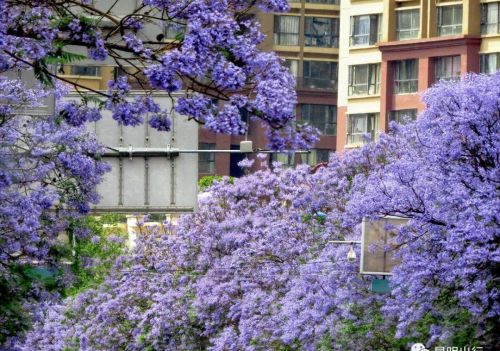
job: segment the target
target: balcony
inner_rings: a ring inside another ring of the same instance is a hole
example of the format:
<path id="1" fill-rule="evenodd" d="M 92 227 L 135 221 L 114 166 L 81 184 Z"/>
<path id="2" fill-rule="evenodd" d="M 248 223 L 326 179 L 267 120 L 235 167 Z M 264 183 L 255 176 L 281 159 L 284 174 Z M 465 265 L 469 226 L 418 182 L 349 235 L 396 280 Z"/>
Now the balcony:
<path id="1" fill-rule="evenodd" d="M 297 90 L 319 90 L 337 92 L 337 81 L 335 80 L 319 78 L 305 77 L 297 77 Z"/>

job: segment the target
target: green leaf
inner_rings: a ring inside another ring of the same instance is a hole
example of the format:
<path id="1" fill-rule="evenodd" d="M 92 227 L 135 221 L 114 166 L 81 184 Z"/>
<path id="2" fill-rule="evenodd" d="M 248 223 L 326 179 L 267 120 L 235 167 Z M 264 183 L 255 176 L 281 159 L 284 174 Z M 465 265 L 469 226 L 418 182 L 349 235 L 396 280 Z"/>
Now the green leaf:
<path id="1" fill-rule="evenodd" d="M 95 104 L 99 109 L 103 109 L 106 102 L 98 97 L 93 95 L 83 95 L 82 97 L 82 101 L 86 104 L 91 103 Z"/>
<path id="2" fill-rule="evenodd" d="M 81 61 L 87 58 L 85 55 L 73 53 L 61 50 L 59 50 L 55 53 L 52 53 L 45 57 L 44 60 L 46 64 L 67 64 L 79 61 Z"/>
<path id="3" fill-rule="evenodd" d="M 53 87 L 54 85 L 52 79 L 52 78 L 48 72 L 47 64 L 44 60 L 34 61 L 33 66 L 35 78 L 39 81 L 44 85 L 48 87 Z"/>

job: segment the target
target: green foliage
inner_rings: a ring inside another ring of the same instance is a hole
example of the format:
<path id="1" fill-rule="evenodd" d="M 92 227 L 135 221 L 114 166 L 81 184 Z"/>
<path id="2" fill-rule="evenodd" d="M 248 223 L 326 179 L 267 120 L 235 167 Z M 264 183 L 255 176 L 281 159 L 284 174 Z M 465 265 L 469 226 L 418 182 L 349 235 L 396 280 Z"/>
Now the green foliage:
<path id="1" fill-rule="evenodd" d="M 124 220 L 123 216 L 111 214 L 100 217 L 89 217 L 76 221 L 70 225 L 69 240 L 63 240 L 64 236 L 61 236 L 61 240 L 50 249 L 49 257 L 54 261 L 50 264 L 39 265 L 33 264 L 15 264 L 5 267 L 0 277 L 0 345 L 4 343 L 6 339 L 17 335 L 31 326 L 31 318 L 24 305 L 28 301 L 35 304 L 38 298 L 33 289 L 41 288 L 46 291 L 59 293 L 63 296 L 74 295 L 103 281 L 111 268 L 112 264 L 116 257 L 124 252 L 126 248 L 125 244 L 111 235 L 118 237 L 125 241 L 126 237 L 125 229 L 118 225 Z M 63 274 L 68 274 L 63 269 L 64 264 L 71 263 L 71 272 L 75 276 L 71 286 L 63 286 L 64 281 Z M 76 240 L 73 248 L 73 234 L 75 230 L 87 228 L 90 233 L 86 238 Z M 89 266 L 84 263 L 90 260 L 96 264 Z"/>
<path id="2" fill-rule="evenodd" d="M 93 104 L 98 107 L 97 108 L 101 109 L 104 108 L 106 102 L 98 97 L 93 95 L 83 94 L 82 93 L 81 98 L 83 103 L 86 104 Z"/>
<path id="3" fill-rule="evenodd" d="M 104 281 L 117 257 L 125 252 L 127 235 L 125 226 L 120 226 L 125 220 L 125 216 L 114 214 L 108 214 L 100 217 L 87 217 L 82 221 L 73 224 L 72 229 L 85 228 L 89 230 L 90 234 L 86 237 L 75 240 L 75 258 L 71 268 L 75 278 L 74 283 L 69 287 L 65 289 L 65 295 L 72 296 L 88 288 L 94 287 Z"/>
<path id="4" fill-rule="evenodd" d="M 201 192 L 205 191 L 214 184 L 215 181 L 221 181 L 225 179 L 226 177 L 215 175 L 211 175 L 209 176 L 205 176 L 201 178 L 198 182 L 199 190 Z M 234 177 L 228 177 L 229 179 L 229 181 L 232 185 L 234 182 Z"/>
<path id="5" fill-rule="evenodd" d="M 86 59 L 85 55 L 78 54 L 65 51 L 61 48 L 61 49 L 56 50 L 56 52 L 49 55 L 45 58 L 44 57 L 44 61 L 48 64 L 54 65 L 55 64 L 67 64 L 79 61 Z"/>
<path id="6" fill-rule="evenodd" d="M 34 287 L 41 287 L 49 291 L 55 291 L 58 286 L 58 278 L 61 272 L 59 270 L 25 264 L 17 264 L 6 267 L 6 271 L 0 277 L 0 345 L 4 343 L 7 338 L 17 335 L 19 331 L 26 330 L 31 324 L 30 316 L 23 306 L 26 298 L 30 296 Z"/>

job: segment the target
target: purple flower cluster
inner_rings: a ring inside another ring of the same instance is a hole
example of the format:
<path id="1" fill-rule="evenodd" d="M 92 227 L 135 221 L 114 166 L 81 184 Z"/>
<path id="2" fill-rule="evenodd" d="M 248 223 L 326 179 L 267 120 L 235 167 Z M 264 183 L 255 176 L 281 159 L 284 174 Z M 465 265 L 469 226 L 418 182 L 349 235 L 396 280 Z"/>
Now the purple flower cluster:
<path id="1" fill-rule="evenodd" d="M 328 165 L 312 173 L 306 165 L 293 169 L 266 169 L 231 182 L 227 178 L 212 186 L 196 214 L 184 216 L 172 236 L 154 232 L 142 237 L 136 250 L 118 260 L 113 273 L 103 285 L 66 302 L 57 310 L 49 309 L 45 320 L 29 333 L 20 350 L 59 350 L 65 347 L 86 350 L 156 349 L 167 350 L 296 350 L 340 349 L 361 350 L 397 348 L 395 338 L 402 337 L 414 342 L 427 341 L 428 348 L 439 343 L 448 344 L 466 328 L 474 328 L 476 341 L 482 345 L 495 345 L 498 341 L 493 328 L 500 315 L 498 288 L 500 194 L 498 189 L 500 148 L 500 73 L 491 77 L 471 75 L 456 83 L 441 83 L 427 92 L 424 97 L 427 109 L 416 122 L 396 128 L 378 141 L 339 156 L 332 156 Z M 398 230 L 394 239 L 401 262 L 390 279 L 391 294 L 383 295 L 370 292 L 370 278 L 359 275 L 359 263 L 347 260 L 348 245 L 333 245 L 330 240 L 360 240 L 362 218 L 369 220 L 385 215 L 406 217 L 410 221 Z M 455 323 L 466 314 L 467 326 Z"/>
<path id="2" fill-rule="evenodd" d="M 0 70 L 33 66 L 43 71 L 48 61 L 67 60 L 67 47 L 76 46 L 86 49 L 89 58 L 97 61 L 114 60 L 120 65 L 131 65 L 143 72 L 127 73 L 131 79 L 142 79 L 147 78 L 148 82 L 141 81 L 141 85 L 169 92 L 180 92 L 185 105 L 186 100 L 197 99 L 197 94 L 220 101 L 225 107 L 212 110 L 201 119 L 200 113 L 184 106 L 176 106 L 177 111 L 184 111 L 187 118 L 192 118 L 206 124 L 207 128 L 218 133 L 242 134 L 246 127 L 230 101 L 233 97 L 246 98 L 246 105 L 237 107 L 247 109 L 253 117 L 262 120 L 273 136 L 280 135 L 282 139 L 295 138 L 295 133 L 270 131 L 290 128 L 293 119 L 296 99 L 294 78 L 275 54 L 261 52 L 259 46 L 265 38 L 257 21 L 242 15 L 256 7 L 264 11 L 281 12 L 290 9 L 286 0 L 217 0 L 213 1 L 191 0 L 144 1 L 144 9 L 127 15 L 120 22 L 108 17 L 114 27 L 102 33 L 97 21 L 92 20 L 101 9 L 92 10 L 93 4 L 88 2 L 76 3 L 71 10 L 61 4 L 37 1 L 35 6 L 26 10 L 23 2 L 0 2 Z M 130 99 L 130 86 L 120 92 L 122 82 L 111 82 L 108 102 L 106 108 L 112 110 L 114 119 L 125 125 L 136 125 L 144 122 L 146 113 L 151 112 L 140 99 Z M 146 30 L 153 25 L 163 27 L 165 22 L 174 23 L 185 27 L 183 34 L 172 43 L 165 43 L 161 38 L 156 41 L 142 34 L 142 27 Z M 74 125 L 98 119 L 97 110 L 76 103 L 66 105 L 65 119 Z M 154 117 L 154 124 L 161 124 L 160 130 L 166 130 L 167 119 Z M 309 138 L 302 138 L 299 144 L 310 148 Z M 296 140 L 284 140 L 289 145 L 297 144 Z M 270 141 L 271 148 L 278 143 Z M 76 59 L 70 58 L 71 63 Z"/>
<path id="3" fill-rule="evenodd" d="M 48 91 L 27 89 L 20 82 L 3 79 L 0 82 L 0 98 L 9 104 L 13 113 L 4 115 L 0 127 L 0 175 L 0 225 L 3 229 L 0 247 L 0 263 L 5 264 L 20 257 L 27 258 L 45 259 L 49 249 L 59 233 L 67 224 L 65 219 L 69 216 L 76 217 L 87 210 L 89 202 L 96 202 L 98 198 L 95 188 L 109 167 L 98 159 L 103 150 L 94 137 L 88 134 L 81 125 L 85 121 L 98 119 L 99 114 L 89 108 L 84 116 L 81 109 L 77 114 L 72 101 L 65 106 L 64 113 L 65 119 L 62 123 L 57 116 L 32 116 L 21 113 L 25 109 L 40 106 L 42 98 L 47 97 Z"/>
<path id="4" fill-rule="evenodd" d="M 64 102 L 60 108 L 60 113 L 64 118 L 67 123 L 73 126 L 81 126 L 88 122 L 93 122 L 98 121 L 102 117 L 100 112 L 98 108 L 93 107 L 89 107 L 81 104 L 75 101 L 68 101 Z"/>

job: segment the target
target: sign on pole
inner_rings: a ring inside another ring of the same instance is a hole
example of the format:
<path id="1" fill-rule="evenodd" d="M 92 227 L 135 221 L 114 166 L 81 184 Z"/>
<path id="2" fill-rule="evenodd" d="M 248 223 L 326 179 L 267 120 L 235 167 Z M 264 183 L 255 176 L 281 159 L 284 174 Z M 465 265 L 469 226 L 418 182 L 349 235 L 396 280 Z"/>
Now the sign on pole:
<path id="1" fill-rule="evenodd" d="M 47 116 L 55 114 L 55 97 L 52 93 L 50 95 L 41 100 L 41 105 L 36 107 L 28 106 L 23 106 L 15 112 L 20 115 L 31 116 Z M 33 70 L 23 69 L 18 69 L 16 70 L 12 70 L 1 73 L 0 76 L 3 76 L 10 80 L 18 80 L 22 82 L 26 88 L 31 89 L 39 89 L 40 83 L 36 78 Z"/>
<path id="2" fill-rule="evenodd" d="M 391 275 L 392 269 L 401 262 L 395 256 L 394 245 L 392 241 L 396 234 L 397 229 L 401 226 L 407 223 L 408 219 L 399 217 L 387 216 L 379 219 L 370 221 L 363 219 L 362 226 L 361 256 L 360 265 L 360 273 L 367 275 Z"/>
<path id="3" fill-rule="evenodd" d="M 172 127 L 170 132 L 159 132 L 149 126 L 147 116 L 144 123 L 135 127 L 120 126 L 112 117 L 110 111 L 103 111 L 103 119 L 89 125 L 89 129 L 97 135 L 99 141 L 108 148 L 105 159 L 111 165 L 111 171 L 106 174 L 103 181 L 98 187 L 98 191 L 101 196 L 101 201 L 92 209 L 97 212 L 142 213 L 162 213 L 191 212 L 197 208 L 198 155 L 194 153 L 157 152 L 159 150 L 182 149 L 189 149 L 196 150 L 198 146 L 198 125 L 192 121 L 188 121 L 186 117 L 171 113 Z M 172 106 L 171 98 L 164 94 L 155 94 L 154 99 L 161 107 L 169 110 Z M 125 155 L 121 152 L 112 151 L 124 149 L 130 150 Z"/>

